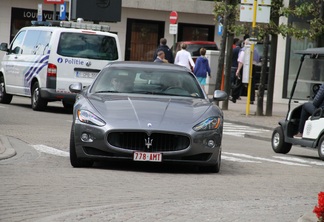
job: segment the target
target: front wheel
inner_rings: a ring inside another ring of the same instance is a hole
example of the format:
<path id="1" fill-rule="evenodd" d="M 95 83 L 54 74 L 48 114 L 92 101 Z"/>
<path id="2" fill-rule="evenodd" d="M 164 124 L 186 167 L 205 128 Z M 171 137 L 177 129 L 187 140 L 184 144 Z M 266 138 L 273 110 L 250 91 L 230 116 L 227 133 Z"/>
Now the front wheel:
<path id="1" fill-rule="evenodd" d="M 320 159 L 324 161 L 324 135 L 322 135 L 318 144 L 318 154 Z"/>
<path id="2" fill-rule="evenodd" d="M 31 101 L 32 109 L 36 111 L 41 111 L 45 110 L 45 109 L 47 105 L 47 101 L 42 98 L 41 99 L 39 84 L 38 82 L 33 83 L 32 92 Z"/>
<path id="3" fill-rule="evenodd" d="M 79 159 L 77 156 L 76 151 L 75 140 L 73 126 L 72 127 L 70 137 L 70 162 L 72 166 L 77 168 L 82 167 L 91 167 L 93 165 L 93 161 L 88 161 Z"/>
<path id="4" fill-rule="evenodd" d="M 271 141 L 272 145 L 272 147 L 275 153 L 279 153 L 286 154 L 291 150 L 292 144 L 290 143 L 286 143 L 284 140 L 284 134 L 283 130 L 281 126 L 280 126 L 276 128 L 275 128 L 273 132 Z"/>
<path id="5" fill-rule="evenodd" d="M 218 157 L 217 163 L 215 165 L 209 166 L 200 166 L 199 168 L 200 172 L 215 173 L 219 173 L 221 165 L 221 152 L 220 150 Z"/>
<path id="6" fill-rule="evenodd" d="M 9 104 L 11 101 L 13 96 L 9 94 L 7 94 L 5 88 L 5 84 L 4 77 L 2 76 L 0 76 L 0 103 L 7 104 Z"/>

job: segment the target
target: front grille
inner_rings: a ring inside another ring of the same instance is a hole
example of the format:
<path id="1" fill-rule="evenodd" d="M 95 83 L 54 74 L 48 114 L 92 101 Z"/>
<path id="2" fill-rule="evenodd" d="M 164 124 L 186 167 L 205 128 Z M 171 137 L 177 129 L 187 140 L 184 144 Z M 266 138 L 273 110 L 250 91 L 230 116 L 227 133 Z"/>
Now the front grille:
<path id="1" fill-rule="evenodd" d="M 108 134 L 108 143 L 116 147 L 125 149 L 129 150 L 151 152 L 156 152 L 173 151 L 182 150 L 186 148 L 190 145 L 190 139 L 186 136 L 173 134 L 159 133 L 152 133 L 149 137 L 146 132 L 113 132 Z"/>

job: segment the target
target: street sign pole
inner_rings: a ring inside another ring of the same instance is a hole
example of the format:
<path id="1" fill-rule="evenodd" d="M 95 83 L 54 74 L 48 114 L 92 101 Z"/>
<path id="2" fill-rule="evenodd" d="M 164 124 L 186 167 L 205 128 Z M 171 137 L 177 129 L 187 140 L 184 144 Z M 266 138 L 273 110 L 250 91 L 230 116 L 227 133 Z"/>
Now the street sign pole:
<path id="1" fill-rule="evenodd" d="M 177 23 L 178 17 L 178 15 L 176 11 L 172 11 L 170 14 L 170 34 L 173 34 L 173 49 L 177 50 L 175 49 L 176 41 L 176 36 L 178 27 Z"/>
<path id="2" fill-rule="evenodd" d="M 254 44 L 251 44 L 250 59 L 250 70 L 248 88 L 247 98 L 246 109 L 246 115 L 247 117 L 250 113 L 251 92 L 252 87 L 253 69 L 254 47 Z M 253 38 L 256 37 L 255 34 L 256 21 L 257 13 L 257 9 L 258 1 L 256 0 L 254 0 L 253 7 L 252 27 L 252 31 L 251 35 Z M 254 88 L 253 90 L 255 90 Z"/>

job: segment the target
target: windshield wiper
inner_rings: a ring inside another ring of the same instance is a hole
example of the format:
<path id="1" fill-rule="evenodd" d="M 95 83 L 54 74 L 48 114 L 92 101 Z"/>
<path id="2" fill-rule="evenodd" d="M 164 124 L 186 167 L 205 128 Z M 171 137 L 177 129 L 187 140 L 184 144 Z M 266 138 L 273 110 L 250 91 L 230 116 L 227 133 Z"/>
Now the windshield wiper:
<path id="1" fill-rule="evenodd" d="M 120 93 L 118 91 L 114 90 L 104 90 L 100 91 L 96 91 L 95 93 Z"/>

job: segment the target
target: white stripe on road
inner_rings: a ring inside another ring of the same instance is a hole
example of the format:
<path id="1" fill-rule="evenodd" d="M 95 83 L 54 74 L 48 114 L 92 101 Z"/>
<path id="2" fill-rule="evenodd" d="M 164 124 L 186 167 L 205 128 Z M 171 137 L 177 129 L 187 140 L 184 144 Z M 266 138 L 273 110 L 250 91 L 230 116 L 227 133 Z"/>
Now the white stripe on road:
<path id="1" fill-rule="evenodd" d="M 234 157 L 231 157 L 222 155 L 221 158 L 223 160 L 231 161 L 235 162 L 239 162 L 252 163 L 263 163 L 259 161 L 246 160 Z"/>
<path id="2" fill-rule="evenodd" d="M 274 158 L 290 161 L 296 162 L 303 163 L 311 164 L 319 166 L 324 166 L 324 162 L 322 161 L 307 161 L 300 158 L 292 157 L 287 157 L 277 156 L 273 156 Z"/>
<path id="3" fill-rule="evenodd" d="M 256 134 L 265 132 L 269 132 L 271 130 L 266 129 L 258 128 L 250 126 L 240 125 L 232 123 L 228 123 L 224 122 L 223 133 L 223 134 L 228 135 L 230 135 L 238 137 L 245 137 L 246 132 L 247 133 Z"/>
<path id="4" fill-rule="evenodd" d="M 304 166 L 308 166 L 310 165 L 296 163 L 292 162 L 284 161 L 275 160 L 266 158 L 259 157 L 255 157 L 250 155 L 235 153 L 222 152 L 226 155 L 231 155 L 236 157 L 240 157 L 250 159 L 264 161 L 277 163 L 289 165 Z M 308 161 L 307 163 L 309 163 Z"/>
<path id="5" fill-rule="evenodd" d="M 283 160 L 278 160 L 259 157 L 244 154 L 236 153 L 222 152 L 222 159 L 228 161 L 236 162 L 251 163 L 262 163 L 262 161 L 277 163 L 288 165 L 299 166 L 303 166 L 310 167 L 309 163 L 310 164 L 320 166 L 324 166 L 324 162 L 316 161 L 308 161 L 300 158 L 292 157 L 288 157 L 274 156 L 272 157 L 278 159 L 282 159 Z M 37 150 L 37 151 L 57 156 L 68 157 L 69 157 L 69 152 L 64 151 L 44 145 L 33 145 L 31 146 Z"/>
<path id="6" fill-rule="evenodd" d="M 32 145 L 37 151 L 45 153 L 54 155 L 58 156 L 69 157 L 69 152 L 64 151 L 57 149 L 44 145 Z"/>

